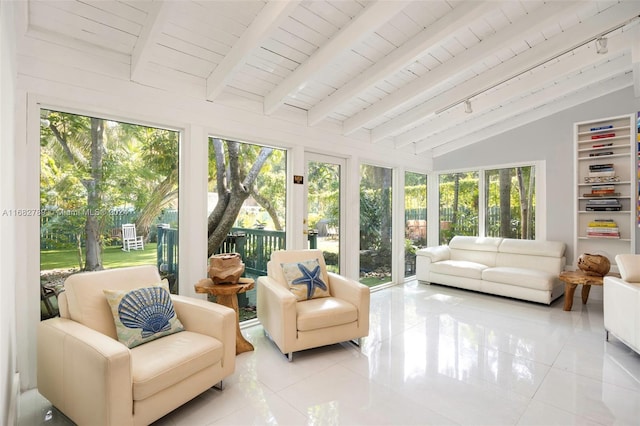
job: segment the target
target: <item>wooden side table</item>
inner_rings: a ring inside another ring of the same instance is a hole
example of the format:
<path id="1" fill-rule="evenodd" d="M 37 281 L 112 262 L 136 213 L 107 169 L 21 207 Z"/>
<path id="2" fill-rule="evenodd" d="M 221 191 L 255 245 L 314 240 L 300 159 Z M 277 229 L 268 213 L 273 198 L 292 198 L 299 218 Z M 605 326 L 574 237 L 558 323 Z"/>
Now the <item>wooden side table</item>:
<path id="1" fill-rule="evenodd" d="M 240 330 L 239 319 L 238 294 L 246 292 L 254 288 L 254 280 L 250 278 L 240 278 L 237 284 L 214 284 L 211 279 L 205 279 L 201 280 L 194 286 L 196 293 L 205 294 L 210 294 L 216 296 L 216 303 L 232 308 L 236 313 L 236 355 L 245 352 L 254 350 L 253 345 L 245 339 Z"/>
<path id="2" fill-rule="evenodd" d="M 571 311 L 573 303 L 573 299 L 577 285 L 582 285 L 582 300 L 583 304 L 587 303 L 588 298 L 590 291 L 592 285 L 601 286 L 603 285 L 603 276 L 589 275 L 582 271 L 578 270 L 579 271 L 562 271 L 559 276 L 559 279 L 565 283 L 565 297 L 563 311 Z M 614 276 L 620 276 L 617 274 L 608 274 Z"/>

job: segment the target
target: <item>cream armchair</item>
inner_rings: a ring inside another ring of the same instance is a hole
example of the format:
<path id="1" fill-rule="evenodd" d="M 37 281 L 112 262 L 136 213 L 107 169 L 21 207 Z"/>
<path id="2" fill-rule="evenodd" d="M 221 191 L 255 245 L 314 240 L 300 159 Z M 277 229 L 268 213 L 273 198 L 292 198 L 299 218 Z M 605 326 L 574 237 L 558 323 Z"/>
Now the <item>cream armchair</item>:
<path id="1" fill-rule="evenodd" d="M 37 369 L 38 391 L 55 406 L 78 425 L 145 425 L 153 422 L 221 381 L 235 371 L 235 311 L 223 306 L 198 299 L 171 295 L 174 311 L 185 330 L 156 339 L 130 349 L 118 341 L 113 314 L 102 289 L 129 290 L 159 283 L 160 279 L 156 266 L 140 266 L 71 275 L 65 282 L 65 291 L 59 295 L 60 317 L 42 321 L 38 326 Z"/>
<path id="2" fill-rule="evenodd" d="M 328 272 L 321 250 L 293 250 L 291 251 L 277 251 L 272 254 L 267 266 L 267 276 L 259 277 L 257 281 L 257 315 L 265 331 L 283 353 L 292 361 L 294 352 L 345 341 L 357 340 L 368 335 L 369 319 L 370 291 L 367 286 L 333 273 Z M 328 284 L 329 296 L 299 301 L 290 289 L 284 274 L 282 265 L 305 261 L 318 259 L 321 275 Z"/>
<path id="3" fill-rule="evenodd" d="M 618 254 L 615 258 L 621 277 L 605 276 L 603 284 L 603 315 L 606 340 L 609 340 L 610 333 L 636 352 L 640 354 L 640 255 L 632 254 Z"/>

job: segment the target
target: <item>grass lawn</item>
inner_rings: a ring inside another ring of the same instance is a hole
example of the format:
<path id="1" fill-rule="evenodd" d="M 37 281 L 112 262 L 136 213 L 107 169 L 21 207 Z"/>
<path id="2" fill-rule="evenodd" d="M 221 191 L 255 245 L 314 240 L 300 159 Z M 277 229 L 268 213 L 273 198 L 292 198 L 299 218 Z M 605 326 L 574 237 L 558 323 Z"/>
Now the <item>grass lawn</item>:
<path id="1" fill-rule="evenodd" d="M 367 277 L 361 278 L 360 277 L 359 282 L 369 287 L 373 287 L 379 285 L 390 282 L 392 278 L 388 277 L 381 278 L 373 276 L 371 277 Z"/>
<path id="2" fill-rule="evenodd" d="M 121 246 L 106 247 L 102 254 L 102 261 L 103 265 L 106 269 L 147 264 L 156 264 L 156 251 L 157 243 L 148 243 L 143 250 L 132 250 L 129 252 L 122 251 Z M 41 270 L 66 269 L 75 269 L 79 268 L 76 249 L 65 249 L 63 250 L 42 250 L 40 255 L 41 265 Z"/>

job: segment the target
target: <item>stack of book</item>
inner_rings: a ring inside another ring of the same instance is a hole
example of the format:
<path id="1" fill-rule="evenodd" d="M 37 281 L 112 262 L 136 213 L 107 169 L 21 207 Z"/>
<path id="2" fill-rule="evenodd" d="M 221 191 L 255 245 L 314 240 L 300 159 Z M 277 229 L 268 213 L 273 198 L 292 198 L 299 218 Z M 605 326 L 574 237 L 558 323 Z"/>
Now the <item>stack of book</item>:
<path id="1" fill-rule="evenodd" d="M 593 143 L 592 148 L 600 148 L 609 147 L 613 145 L 613 143 L 611 142 L 607 143 L 602 143 L 594 144 Z"/>
<path id="2" fill-rule="evenodd" d="M 613 128 L 613 125 L 605 125 L 601 126 L 595 127 L 590 128 L 590 131 L 597 131 L 611 129 Z"/>
<path id="3" fill-rule="evenodd" d="M 587 201 L 586 207 L 586 211 L 620 211 L 622 207 L 618 199 L 614 198 L 599 198 L 597 199 L 592 199 Z"/>
<path id="4" fill-rule="evenodd" d="M 594 238 L 620 238 L 619 228 L 614 220 L 610 219 L 597 219 L 590 222 L 587 229 L 587 236 Z"/>
<path id="5" fill-rule="evenodd" d="M 588 176 L 584 177 L 586 183 L 596 183 L 617 182 L 619 181 L 619 177 L 615 175 L 614 165 L 611 163 L 607 163 L 603 164 L 595 164 L 589 165 L 589 169 Z"/>
<path id="6" fill-rule="evenodd" d="M 598 184 L 591 186 L 591 192 L 583 194 L 584 197 L 606 197 L 619 196 L 620 194 L 615 191 L 615 184 Z"/>
<path id="7" fill-rule="evenodd" d="M 589 165 L 589 177 L 604 177 L 615 176 L 614 166 L 611 162 L 606 164 L 595 164 Z"/>
<path id="8" fill-rule="evenodd" d="M 611 132 L 613 133 L 605 133 L 591 136 L 592 141 L 593 140 L 604 139 L 608 138 L 615 137 L 615 133 Z"/>

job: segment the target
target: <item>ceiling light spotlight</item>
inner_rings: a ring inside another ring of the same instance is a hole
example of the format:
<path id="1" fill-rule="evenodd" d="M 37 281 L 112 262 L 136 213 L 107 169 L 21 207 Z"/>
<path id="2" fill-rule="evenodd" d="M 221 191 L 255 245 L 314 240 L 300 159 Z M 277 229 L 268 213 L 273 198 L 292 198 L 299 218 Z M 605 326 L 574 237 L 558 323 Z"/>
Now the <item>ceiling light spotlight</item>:
<path id="1" fill-rule="evenodd" d="M 598 54 L 606 54 L 608 51 L 607 45 L 608 39 L 605 37 L 600 37 L 595 40 L 596 45 L 596 50 Z"/>
<path id="2" fill-rule="evenodd" d="M 473 112 L 471 104 L 469 100 L 465 100 L 464 105 L 464 109 L 465 113 L 469 113 L 468 114 Z"/>

